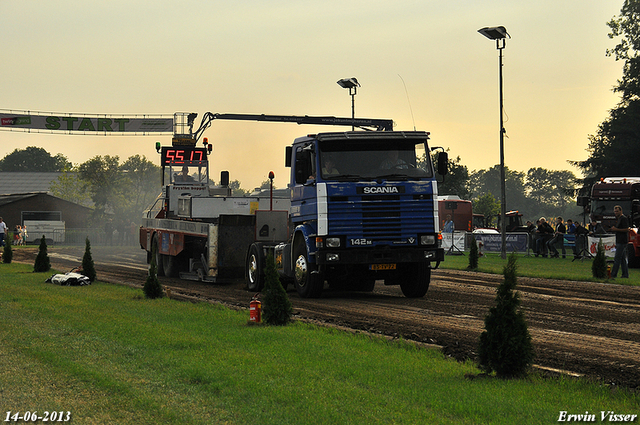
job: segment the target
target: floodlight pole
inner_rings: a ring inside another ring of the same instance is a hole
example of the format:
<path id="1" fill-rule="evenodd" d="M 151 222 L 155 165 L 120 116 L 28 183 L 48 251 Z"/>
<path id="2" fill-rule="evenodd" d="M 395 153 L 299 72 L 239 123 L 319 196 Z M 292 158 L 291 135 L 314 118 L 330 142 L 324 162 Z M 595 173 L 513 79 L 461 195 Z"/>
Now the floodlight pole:
<path id="1" fill-rule="evenodd" d="M 501 239 L 501 255 L 502 259 L 506 259 L 506 179 L 504 161 L 504 135 L 505 131 L 504 127 L 503 114 L 503 51 L 506 45 L 506 37 L 510 37 L 505 27 L 500 26 L 496 27 L 486 27 L 477 31 L 488 38 L 496 41 L 496 45 L 499 52 L 499 99 L 500 131 L 500 169 L 501 191 L 501 223 L 500 227 Z"/>
<path id="2" fill-rule="evenodd" d="M 352 131 L 356 130 L 355 129 L 355 100 L 356 90 L 356 86 L 354 86 L 349 88 L 349 94 L 351 95 L 352 103 Z"/>
<path id="3" fill-rule="evenodd" d="M 499 52 L 499 83 L 500 133 L 500 168 L 501 190 L 501 258 L 506 260 L 506 180 L 504 160 L 504 135 L 505 131 L 504 126 L 503 115 L 503 50 L 506 45 L 506 38 L 496 39 L 496 45 Z"/>

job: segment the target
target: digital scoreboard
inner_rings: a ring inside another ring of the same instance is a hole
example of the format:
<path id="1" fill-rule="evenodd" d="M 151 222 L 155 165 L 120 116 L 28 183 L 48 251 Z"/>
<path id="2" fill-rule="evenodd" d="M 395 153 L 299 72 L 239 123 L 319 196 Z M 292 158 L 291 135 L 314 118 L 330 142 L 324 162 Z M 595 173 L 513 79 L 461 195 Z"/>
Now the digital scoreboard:
<path id="1" fill-rule="evenodd" d="M 207 165 L 207 148 L 191 147 L 185 146 L 183 147 L 162 147 L 161 156 L 161 165 L 164 166 L 176 165 L 199 166 Z"/>

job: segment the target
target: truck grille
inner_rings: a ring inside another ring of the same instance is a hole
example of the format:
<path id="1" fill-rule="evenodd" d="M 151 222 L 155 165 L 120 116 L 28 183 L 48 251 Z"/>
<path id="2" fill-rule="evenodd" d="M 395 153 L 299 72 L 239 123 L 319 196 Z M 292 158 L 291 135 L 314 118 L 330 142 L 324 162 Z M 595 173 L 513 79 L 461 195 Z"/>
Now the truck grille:
<path id="1" fill-rule="evenodd" d="M 375 242 L 396 242 L 405 241 L 409 238 L 415 238 L 418 233 L 426 233 L 435 231 L 433 220 L 433 201 L 431 196 L 398 195 L 348 196 L 329 197 L 328 207 L 329 233 L 336 235 L 344 235 L 348 238 L 363 238 Z"/>

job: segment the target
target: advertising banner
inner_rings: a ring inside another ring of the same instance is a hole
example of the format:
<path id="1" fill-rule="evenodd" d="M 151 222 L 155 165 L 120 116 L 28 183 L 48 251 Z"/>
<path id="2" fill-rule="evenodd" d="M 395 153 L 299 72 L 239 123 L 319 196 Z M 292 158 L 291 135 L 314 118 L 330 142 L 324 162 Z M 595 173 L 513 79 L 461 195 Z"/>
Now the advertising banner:
<path id="1" fill-rule="evenodd" d="M 457 249 L 461 251 L 465 250 L 465 238 L 466 232 L 458 232 L 454 231 L 453 233 L 442 233 L 443 238 L 442 241 L 442 246 L 445 250 L 449 250 L 453 244 Z"/>
<path id="2" fill-rule="evenodd" d="M 506 236 L 506 249 L 507 253 L 514 252 L 527 252 L 529 234 L 525 233 L 508 233 Z M 474 234 L 476 241 L 482 243 L 482 252 L 501 252 L 502 245 L 501 234 Z"/>
<path id="3" fill-rule="evenodd" d="M 147 115 L 138 116 L 96 115 L 59 115 L 42 113 L 32 114 L 28 112 L 2 111 L 0 115 L 0 129 L 9 130 L 19 130 L 41 132 L 55 132 L 59 131 L 68 133 L 99 134 L 107 135 L 117 133 L 173 133 L 173 119 L 160 116 L 155 117 Z"/>
<path id="4" fill-rule="evenodd" d="M 615 235 L 603 235 L 601 236 L 595 236 L 597 237 L 589 236 L 588 239 L 588 251 L 592 256 L 596 255 L 599 242 L 602 241 L 605 251 L 605 256 L 613 258 L 615 255 Z"/>

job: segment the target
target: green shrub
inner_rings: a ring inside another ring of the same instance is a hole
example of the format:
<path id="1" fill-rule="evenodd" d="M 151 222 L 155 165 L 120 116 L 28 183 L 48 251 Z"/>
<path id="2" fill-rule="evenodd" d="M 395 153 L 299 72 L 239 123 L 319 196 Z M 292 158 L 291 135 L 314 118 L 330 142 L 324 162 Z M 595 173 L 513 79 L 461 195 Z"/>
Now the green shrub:
<path id="1" fill-rule="evenodd" d="M 497 289 L 496 306 L 491 308 L 485 319 L 485 331 L 480 335 L 479 354 L 479 367 L 487 373 L 496 372 L 497 377 L 508 378 L 526 375 L 526 370 L 533 360 L 534 355 L 531 338 L 523 312 L 519 309 L 520 301 L 518 292 L 513 292 L 517 283 L 517 256 L 513 253 L 508 257 L 508 262 L 503 271 L 504 275 L 504 280 Z"/>
<path id="2" fill-rule="evenodd" d="M 88 277 L 91 282 L 95 281 L 97 277 L 97 274 L 95 269 L 94 262 L 92 258 L 90 242 L 88 236 L 85 241 L 85 251 L 82 262 L 82 274 Z"/>
<path id="3" fill-rule="evenodd" d="M 592 263 L 592 275 L 596 278 L 603 279 L 607 277 L 607 267 L 604 246 L 601 239 L 598 244 L 597 251 L 594 259 Z"/>
<path id="4" fill-rule="evenodd" d="M 44 234 L 40 242 L 38 255 L 35 260 L 34 267 L 34 272 L 48 272 L 51 268 L 50 260 L 47 251 L 47 246 Z"/>
<path id="5" fill-rule="evenodd" d="M 13 234 L 9 232 L 6 232 L 5 235 L 5 240 L 4 238 L 5 245 L 3 249 L 2 262 L 8 264 L 12 262 L 13 253 L 12 249 L 11 242 L 13 238 Z"/>
<path id="6" fill-rule="evenodd" d="M 161 298 L 163 295 L 163 289 L 157 277 L 156 252 L 157 247 L 154 243 L 152 250 L 151 256 L 150 265 L 148 276 L 143 287 L 143 291 L 146 298 L 152 299 Z"/>
<path id="7" fill-rule="evenodd" d="M 284 325 L 290 322 L 292 313 L 292 305 L 279 279 L 274 259 L 272 255 L 268 255 L 266 259 L 265 276 L 265 285 L 262 294 L 262 317 L 265 323 L 272 325 Z"/>
<path id="8" fill-rule="evenodd" d="M 478 267 L 478 262 L 479 254 L 476 240 L 474 236 L 472 236 L 469 257 L 469 263 L 467 268 L 471 270 L 476 270 Z"/>

